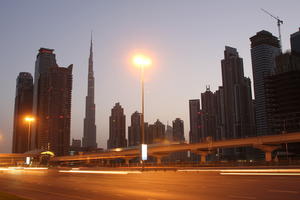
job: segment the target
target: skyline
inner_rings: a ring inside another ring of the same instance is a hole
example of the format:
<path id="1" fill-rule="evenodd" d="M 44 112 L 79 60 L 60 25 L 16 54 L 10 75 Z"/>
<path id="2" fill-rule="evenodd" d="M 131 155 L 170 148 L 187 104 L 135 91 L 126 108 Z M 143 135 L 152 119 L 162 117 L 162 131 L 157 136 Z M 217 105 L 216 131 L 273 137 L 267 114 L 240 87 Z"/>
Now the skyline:
<path id="1" fill-rule="evenodd" d="M 252 70 L 250 55 L 250 43 L 249 38 L 261 30 L 266 30 L 277 36 L 277 27 L 274 20 L 259 10 L 266 2 L 252 10 L 260 22 L 258 27 L 251 24 L 240 36 L 237 32 L 232 36 L 225 35 L 241 30 L 222 30 L 219 39 L 212 30 L 205 30 L 203 34 L 210 37 L 205 41 L 200 40 L 202 31 L 201 27 L 204 16 L 200 15 L 195 19 L 191 19 L 196 13 L 189 14 L 187 11 L 196 11 L 200 3 L 191 0 L 191 5 L 186 5 L 182 0 L 172 5 L 171 16 L 175 17 L 181 11 L 185 11 L 184 19 L 177 17 L 184 29 L 174 33 L 174 29 L 178 24 L 171 25 L 170 30 L 163 26 L 159 28 L 143 27 L 139 30 L 131 31 L 135 24 L 143 25 L 142 20 L 136 20 L 137 16 L 143 17 L 153 26 L 158 26 L 155 22 L 156 16 L 152 16 L 148 20 L 143 12 L 138 12 L 133 15 L 127 13 L 131 10 L 122 3 L 118 2 L 118 6 L 114 5 L 117 1 L 111 3 L 103 2 L 103 7 L 114 8 L 127 16 L 119 22 L 114 21 L 119 27 L 108 26 L 112 32 L 102 30 L 97 26 L 81 31 L 79 35 L 73 34 L 64 40 L 59 32 L 54 31 L 54 35 L 48 39 L 38 35 L 30 40 L 33 44 L 28 45 L 26 39 L 22 37 L 11 43 L 11 37 L 6 41 L 0 40 L 3 45 L 0 50 L 1 80 L 1 92 L 8 96 L 2 96 L 3 102 L 0 117 L 1 124 L 0 129 L 3 138 L 0 142 L 0 152 L 9 152 L 12 134 L 13 104 L 15 89 L 15 81 L 19 72 L 29 72 L 33 75 L 35 55 L 40 47 L 51 48 L 55 49 L 58 62 L 62 67 L 70 63 L 74 64 L 74 76 L 72 106 L 72 121 L 71 138 L 80 139 L 83 134 L 83 124 L 87 77 L 88 56 L 90 30 L 93 29 L 94 45 L 94 60 L 96 99 L 97 108 L 96 117 L 96 124 L 98 128 L 97 139 L 99 147 L 106 148 L 106 143 L 108 136 L 108 130 L 109 112 L 115 103 L 120 102 L 127 116 L 126 125 L 130 125 L 130 116 L 135 110 L 140 111 L 140 100 L 139 71 L 130 63 L 134 52 L 142 51 L 150 54 L 153 60 L 153 67 L 146 70 L 145 121 L 153 124 L 158 118 L 165 124 L 170 123 L 176 118 L 181 118 L 185 124 L 185 137 L 188 142 L 189 121 L 188 114 L 188 99 L 200 99 L 200 94 L 205 91 L 205 86 L 209 84 L 213 92 L 222 83 L 221 74 L 221 64 L 224 48 L 227 44 L 237 49 L 244 60 L 245 77 L 250 77 L 253 85 Z M 294 12 L 280 12 L 275 8 L 263 6 L 270 11 L 283 18 L 284 22 L 282 28 L 283 52 L 289 48 L 289 35 L 297 31 L 300 25 L 296 22 L 297 16 L 292 17 L 293 23 L 287 22 L 285 15 L 297 14 L 295 5 L 300 3 L 295 1 L 291 1 L 290 9 L 295 8 Z M 130 2 L 130 6 L 139 8 L 149 6 L 160 16 L 164 16 L 162 23 L 172 23 L 163 11 L 169 4 L 165 2 L 153 1 L 151 5 L 149 2 L 125 1 Z M 122 27 L 128 18 L 135 19 L 134 23 L 129 23 L 130 28 Z M 88 6 L 77 1 L 70 9 L 80 5 Z M 12 66 L 13 70 L 3 70 L 5 65 Z M 239 24 L 238 18 L 228 23 Z M 12 32 L 4 28 L 4 35 Z M 1 19 L 7 12 L 1 11 Z M 105 13 L 109 16 L 115 16 L 118 12 L 111 14 Z M 194 27 L 195 24 L 200 26 L 200 30 Z M 17 51 L 16 60 L 12 57 Z M 119 39 L 123 32 L 124 39 Z M 18 52 L 16 46 L 23 50 Z M 2 124 L 7 120 L 10 124 Z M 114 35 L 114 29 L 119 34 Z M 13 31 L 12 34 L 22 34 Z M 126 86 L 120 90 L 120 85 Z M 191 31 L 184 30 L 192 27 Z M 41 3 L 37 6 L 43 5 L 48 3 Z M 68 18 L 67 22 L 74 22 Z M 235 26 L 228 25 L 228 29 Z M 124 30 L 120 34 L 117 30 Z M 170 103 L 170 99 L 174 100 L 174 103 Z M 237 6 L 243 6 L 239 2 Z M 89 9 L 95 9 L 92 5 Z M 12 4 L 7 3 L 4 7 Z M 55 24 L 48 29 L 54 28 Z M 245 15 L 249 17 L 246 10 Z M 208 5 L 213 7 L 213 3 Z M 200 38 L 196 38 L 197 33 Z M 110 32 L 113 36 L 109 36 Z"/>

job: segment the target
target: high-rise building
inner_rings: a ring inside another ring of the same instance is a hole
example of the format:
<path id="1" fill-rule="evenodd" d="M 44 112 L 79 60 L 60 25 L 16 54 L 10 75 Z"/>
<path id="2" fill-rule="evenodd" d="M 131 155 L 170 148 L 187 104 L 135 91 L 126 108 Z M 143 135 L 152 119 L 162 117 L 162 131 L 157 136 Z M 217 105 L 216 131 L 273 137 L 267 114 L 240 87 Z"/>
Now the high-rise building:
<path id="1" fill-rule="evenodd" d="M 107 147 L 108 149 L 125 147 L 127 146 L 126 133 L 126 118 L 124 114 L 124 111 L 120 104 L 121 103 L 116 103 L 114 107 L 113 107 L 111 111 L 111 115 L 109 119 L 109 138 L 107 142 Z"/>
<path id="2" fill-rule="evenodd" d="M 171 142 L 173 141 L 173 127 L 168 124 L 167 123 L 165 134 L 165 140 Z"/>
<path id="3" fill-rule="evenodd" d="M 33 92 L 33 79 L 31 74 L 27 72 L 20 72 L 17 78 L 16 85 L 16 91 L 14 111 L 14 116 L 13 137 L 13 141 L 12 152 L 15 153 L 23 153 L 29 150 L 29 142 L 28 144 L 30 137 L 30 124 L 27 124 L 24 120 L 24 118 L 28 115 L 32 115 Z"/>
<path id="4" fill-rule="evenodd" d="M 73 137 L 72 141 L 72 145 L 71 146 L 76 148 L 80 148 L 81 146 L 81 140 L 79 139 L 74 139 Z"/>
<path id="5" fill-rule="evenodd" d="M 200 104 L 200 100 L 198 99 L 192 99 L 194 100 L 189 100 L 189 115 L 190 123 L 189 142 L 192 143 L 196 143 L 200 142 L 201 138 L 201 115 Z"/>
<path id="6" fill-rule="evenodd" d="M 276 57 L 276 63 L 277 67 L 275 73 L 269 76 L 265 77 L 266 99 L 266 108 L 268 120 L 268 126 L 273 133 L 292 132 L 300 131 L 300 69 L 300 58 L 299 54 L 288 53 L 284 53 Z"/>
<path id="7" fill-rule="evenodd" d="M 88 84 L 86 100 L 86 105 L 84 123 L 84 131 L 82 140 L 83 146 L 88 148 L 95 149 L 97 148 L 96 137 L 95 113 L 94 90 L 94 82 L 93 61 L 93 45 L 92 40 L 91 38 L 90 50 L 90 54 L 88 64 Z"/>
<path id="8" fill-rule="evenodd" d="M 173 128 L 173 141 L 183 143 L 181 142 L 185 142 L 184 131 L 184 124 L 183 120 L 179 119 L 181 118 L 177 118 L 172 122 Z"/>
<path id="9" fill-rule="evenodd" d="M 157 119 L 157 121 L 153 124 L 149 125 L 148 130 L 149 139 L 149 143 L 147 144 L 158 143 L 162 143 L 165 139 L 165 129 L 166 129 L 164 124 Z"/>
<path id="10" fill-rule="evenodd" d="M 73 65 L 68 66 L 67 68 L 59 67 L 56 63 L 55 54 L 53 53 L 53 49 L 40 48 L 37 58 L 35 68 L 33 103 L 33 114 L 36 118 L 36 122 L 33 125 L 31 144 L 31 148 L 34 149 L 48 150 L 53 152 L 57 155 L 68 155 L 70 144 L 70 134 L 71 112 L 71 103 L 72 81 L 72 71 Z"/>
<path id="11" fill-rule="evenodd" d="M 251 51 L 252 65 L 254 85 L 255 103 L 256 131 L 258 135 L 263 135 L 271 133 L 268 127 L 266 110 L 265 91 L 265 87 L 264 78 L 270 75 L 275 70 L 276 66 L 275 61 L 275 57 L 281 53 L 280 46 L 278 38 L 274 36 L 269 32 L 264 30 L 259 32 L 254 36 L 250 38 L 251 44 Z"/>
<path id="12" fill-rule="evenodd" d="M 216 138 L 213 139 L 217 140 L 222 140 L 226 139 L 225 134 L 225 112 L 224 95 L 224 91 L 223 87 L 219 87 L 219 89 L 215 91 L 215 95 L 216 107 Z"/>
<path id="13" fill-rule="evenodd" d="M 204 141 L 208 138 L 206 137 L 210 137 L 215 140 L 217 136 L 216 118 L 217 110 L 216 106 L 216 101 L 215 94 L 211 92 L 209 87 L 207 87 L 205 92 L 203 93 L 201 93 L 202 117 L 202 128 L 201 141 Z"/>
<path id="14" fill-rule="evenodd" d="M 136 110 L 131 116 L 131 126 L 128 127 L 128 146 L 138 146 L 140 144 L 141 140 L 141 113 L 138 113 Z"/>
<path id="15" fill-rule="evenodd" d="M 299 31 L 295 32 L 296 33 L 291 34 L 290 39 L 291 48 L 292 54 L 299 56 L 300 56 L 300 29 L 299 27 Z"/>
<path id="16" fill-rule="evenodd" d="M 253 110 L 250 79 L 244 77 L 243 62 L 242 58 L 240 58 L 236 49 L 231 47 L 226 46 L 224 53 L 224 58 L 221 62 L 222 68 L 222 78 L 224 93 L 225 124 L 226 139 L 246 137 L 253 136 L 255 132 L 254 115 Z"/>

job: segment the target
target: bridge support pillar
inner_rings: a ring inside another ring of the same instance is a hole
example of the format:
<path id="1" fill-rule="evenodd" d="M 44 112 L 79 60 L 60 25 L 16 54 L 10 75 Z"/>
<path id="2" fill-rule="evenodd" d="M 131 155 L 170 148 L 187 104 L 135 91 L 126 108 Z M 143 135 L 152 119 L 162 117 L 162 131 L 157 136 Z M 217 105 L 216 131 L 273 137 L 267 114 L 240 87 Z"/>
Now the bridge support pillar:
<path id="1" fill-rule="evenodd" d="M 208 152 L 203 152 L 200 154 L 201 158 L 200 163 L 206 163 L 206 158 L 208 154 Z"/>
<path id="2" fill-rule="evenodd" d="M 104 160 L 106 165 L 110 165 L 110 161 L 111 160 L 108 159 Z"/>
<path id="3" fill-rule="evenodd" d="M 124 158 L 126 166 L 127 165 L 129 165 L 130 158 Z"/>
<path id="4" fill-rule="evenodd" d="M 156 162 L 158 165 L 162 163 L 162 158 L 168 155 L 169 154 L 153 154 L 155 155 L 151 155 L 156 158 Z"/>
<path id="5" fill-rule="evenodd" d="M 265 161 L 267 162 L 271 162 L 272 160 L 272 152 L 277 149 L 281 147 L 277 145 L 254 145 L 254 149 L 255 148 L 262 150 L 265 154 Z"/>
<path id="6" fill-rule="evenodd" d="M 206 163 L 206 159 L 207 155 L 211 152 L 207 150 L 197 150 L 195 151 L 191 151 L 194 153 L 198 155 L 200 155 L 200 162 L 201 164 Z"/>
<path id="7" fill-rule="evenodd" d="M 86 161 L 87 164 L 90 164 L 91 161 L 89 157 L 88 157 Z"/>
<path id="8" fill-rule="evenodd" d="M 164 156 L 156 156 L 155 155 L 157 164 L 161 164 L 162 158 Z"/>

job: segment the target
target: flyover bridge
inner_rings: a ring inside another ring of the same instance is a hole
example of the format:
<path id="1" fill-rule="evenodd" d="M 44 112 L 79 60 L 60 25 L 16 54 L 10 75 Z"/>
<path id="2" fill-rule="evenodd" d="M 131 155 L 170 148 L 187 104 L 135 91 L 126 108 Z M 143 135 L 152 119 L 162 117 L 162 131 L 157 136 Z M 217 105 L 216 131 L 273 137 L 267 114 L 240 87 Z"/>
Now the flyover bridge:
<path id="1" fill-rule="evenodd" d="M 179 144 L 174 144 L 158 146 L 148 146 L 148 155 L 156 157 L 158 164 L 161 163 L 162 157 L 166 156 L 171 153 L 175 152 L 186 151 L 190 151 L 197 154 L 201 156 L 201 162 L 206 162 L 206 156 L 211 152 L 219 148 L 247 147 L 253 147 L 262 150 L 265 154 L 265 161 L 272 161 L 272 152 L 277 149 L 281 147 L 280 145 L 285 143 L 289 143 L 300 142 L 300 132 L 296 132 L 290 133 L 263 136 L 235 139 L 216 141 L 209 141 L 200 143 L 186 144 L 187 143 Z M 55 157 L 51 158 L 51 161 L 58 162 L 84 161 L 96 160 L 100 159 L 105 160 L 120 158 L 124 159 L 126 163 L 129 163 L 129 160 L 136 157 L 139 157 L 140 151 L 138 147 L 134 149 L 124 149 L 118 148 L 113 151 L 106 151 L 97 153 L 80 155 Z"/>

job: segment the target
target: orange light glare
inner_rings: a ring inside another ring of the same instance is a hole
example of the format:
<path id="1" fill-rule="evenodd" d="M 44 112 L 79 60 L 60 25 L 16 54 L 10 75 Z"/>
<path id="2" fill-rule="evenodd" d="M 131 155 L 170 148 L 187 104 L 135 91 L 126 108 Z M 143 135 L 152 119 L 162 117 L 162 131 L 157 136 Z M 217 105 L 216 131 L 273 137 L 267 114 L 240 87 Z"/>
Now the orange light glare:
<path id="1" fill-rule="evenodd" d="M 31 122 L 35 121 L 35 118 L 30 116 L 28 116 L 23 119 L 27 122 Z"/>
<path id="2" fill-rule="evenodd" d="M 151 63 L 151 59 L 146 57 L 142 55 L 139 55 L 135 56 L 133 60 L 134 64 L 140 67 L 148 66 L 151 65 L 152 61 Z"/>

